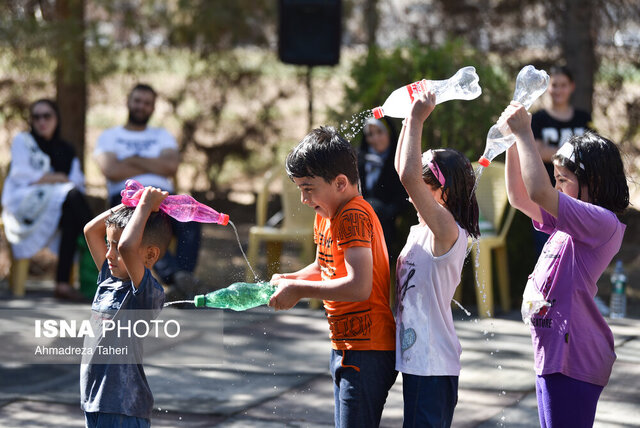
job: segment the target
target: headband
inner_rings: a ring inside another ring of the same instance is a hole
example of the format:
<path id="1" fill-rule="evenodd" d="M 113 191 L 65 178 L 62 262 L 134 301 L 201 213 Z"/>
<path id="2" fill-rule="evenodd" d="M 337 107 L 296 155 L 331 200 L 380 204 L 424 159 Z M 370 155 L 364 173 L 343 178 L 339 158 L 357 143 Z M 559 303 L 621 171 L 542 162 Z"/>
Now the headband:
<path id="1" fill-rule="evenodd" d="M 556 153 L 556 154 L 561 156 L 569 160 L 574 163 L 577 163 L 575 159 L 575 150 L 574 146 L 570 143 L 566 142 L 568 143 L 564 143 Z M 585 165 L 581 162 L 580 161 L 579 166 L 582 170 L 585 170 Z"/>
<path id="2" fill-rule="evenodd" d="M 433 151 L 430 149 L 423 153 L 422 158 L 423 165 L 427 164 L 429 168 L 438 181 L 443 188 L 445 184 L 445 178 L 440 169 L 437 163 L 433 158 Z"/>

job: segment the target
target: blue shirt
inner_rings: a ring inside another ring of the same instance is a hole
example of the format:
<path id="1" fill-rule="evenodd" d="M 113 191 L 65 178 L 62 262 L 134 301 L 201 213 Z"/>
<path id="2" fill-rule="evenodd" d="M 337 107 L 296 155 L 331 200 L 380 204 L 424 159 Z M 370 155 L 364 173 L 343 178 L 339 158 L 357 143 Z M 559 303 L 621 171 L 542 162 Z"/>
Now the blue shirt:
<path id="1" fill-rule="evenodd" d="M 90 362 L 81 366 L 80 374 L 81 408 L 86 412 L 97 412 L 121 414 L 142 418 L 150 419 L 153 406 L 153 397 L 142 366 L 142 343 L 140 339 L 125 334 L 118 338 L 113 335 L 105 339 L 99 338 L 96 344 L 102 344 L 104 340 L 108 340 L 110 345 L 127 346 L 134 364 L 99 364 Z M 92 320 L 98 323 L 101 335 L 102 319 L 125 319 L 133 314 L 143 314 L 150 319 L 157 317 L 165 301 L 164 290 L 147 268 L 137 290 L 130 280 L 122 280 L 111 276 L 106 259 L 97 278 L 99 285 L 92 304 Z"/>

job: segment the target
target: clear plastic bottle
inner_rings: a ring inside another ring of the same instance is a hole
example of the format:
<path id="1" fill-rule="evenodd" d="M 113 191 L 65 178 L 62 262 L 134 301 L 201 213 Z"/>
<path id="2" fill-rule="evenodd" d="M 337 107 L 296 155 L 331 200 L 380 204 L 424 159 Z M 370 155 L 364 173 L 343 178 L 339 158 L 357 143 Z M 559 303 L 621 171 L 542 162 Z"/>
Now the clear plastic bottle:
<path id="1" fill-rule="evenodd" d="M 194 305 L 197 307 L 204 307 L 232 309 L 236 311 L 240 311 L 267 304 L 272 296 L 276 291 L 277 287 L 268 282 L 249 283 L 241 282 L 232 284 L 228 287 L 203 295 L 197 295 L 194 299 Z"/>
<path id="2" fill-rule="evenodd" d="M 610 318 L 624 318 L 626 315 L 626 286 L 627 278 L 623 268 L 622 261 L 618 260 L 615 267 L 614 272 L 611 277 L 612 290 L 610 304 Z"/>
<path id="3" fill-rule="evenodd" d="M 229 221 L 229 215 L 218 212 L 212 208 L 197 201 L 192 196 L 184 195 L 170 195 L 160 204 L 160 209 L 173 218 L 181 222 L 185 222 L 194 221 L 204 223 L 216 223 L 222 225 L 227 225 Z M 145 187 L 135 180 L 130 179 L 126 181 L 125 189 L 121 190 L 122 202 L 125 206 L 136 207 Z"/>
<path id="4" fill-rule="evenodd" d="M 457 71 L 455 75 L 448 79 L 435 81 L 427 80 L 418 81 L 397 89 L 391 93 L 382 106 L 373 109 L 374 118 L 380 119 L 384 116 L 400 118 L 406 118 L 410 112 L 412 103 L 415 97 L 416 93 L 429 89 L 433 91 L 436 95 L 436 105 L 454 99 L 458 99 L 469 100 L 477 98 L 482 92 L 478 82 L 479 78 L 473 66 L 467 66 Z"/>
<path id="5" fill-rule="evenodd" d="M 549 75 L 543 70 L 537 70 L 531 65 L 527 65 L 520 70 L 516 79 L 516 85 L 513 100 L 519 102 L 528 110 L 536 99 L 540 97 L 547 89 L 549 82 Z M 515 137 L 504 123 L 497 123 L 490 128 L 487 136 L 485 150 L 479 161 L 480 166 L 487 167 L 494 158 L 508 149 L 515 141 Z"/>

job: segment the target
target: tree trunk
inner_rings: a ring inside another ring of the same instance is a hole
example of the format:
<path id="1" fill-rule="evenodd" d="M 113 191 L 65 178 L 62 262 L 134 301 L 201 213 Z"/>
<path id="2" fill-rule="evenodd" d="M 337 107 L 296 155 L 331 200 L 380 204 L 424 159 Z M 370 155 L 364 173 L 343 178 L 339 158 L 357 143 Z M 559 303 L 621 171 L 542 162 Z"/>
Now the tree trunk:
<path id="1" fill-rule="evenodd" d="M 376 36 L 379 25 L 380 20 L 378 8 L 378 0 L 365 0 L 364 10 L 363 12 L 365 23 L 364 21 L 366 32 L 366 39 L 367 47 L 370 48 L 376 44 Z"/>
<path id="2" fill-rule="evenodd" d="M 598 67 L 595 49 L 595 44 L 597 37 L 597 26 L 595 22 L 596 12 L 596 0 L 564 0 L 561 7 L 562 11 L 556 15 L 556 27 L 559 33 L 559 39 L 564 59 L 567 65 L 574 75 L 576 89 L 573 95 L 573 105 L 578 108 L 592 112 L 592 100 L 594 89 L 594 77 Z"/>
<path id="3" fill-rule="evenodd" d="M 56 0 L 55 9 L 55 16 L 58 40 L 55 48 L 55 55 L 57 63 L 56 72 L 56 100 L 60 109 L 61 123 L 61 137 L 73 144 L 75 151 L 84 168 L 85 138 L 87 98 L 85 36 L 84 32 L 85 0 Z"/>

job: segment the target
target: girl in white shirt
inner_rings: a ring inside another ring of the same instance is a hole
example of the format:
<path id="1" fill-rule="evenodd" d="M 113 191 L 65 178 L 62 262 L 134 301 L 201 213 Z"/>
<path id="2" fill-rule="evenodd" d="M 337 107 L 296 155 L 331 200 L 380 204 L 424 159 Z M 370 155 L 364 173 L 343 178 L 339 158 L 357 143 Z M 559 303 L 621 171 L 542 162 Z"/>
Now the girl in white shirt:
<path id="1" fill-rule="evenodd" d="M 469 160 L 461 153 L 452 149 L 429 150 L 421 155 L 421 138 L 423 122 L 435 108 L 435 95 L 431 92 L 423 92 L 415 100 L 410 114 L 405 121 L 396 151 L 395 166 L 417 212 L 419 223 L 411 228 L 410 234 L 397 262 L 396 355 L 396 369 L 403 374 L 404 427 L 450 427 L 457 398 L 461 347 L 455 331 L 451 309 L 451 300 L 459 283 L 466 252 L 468 236 L 479 237 L 477 200 L 473 191 L 475 176 Z"/>

